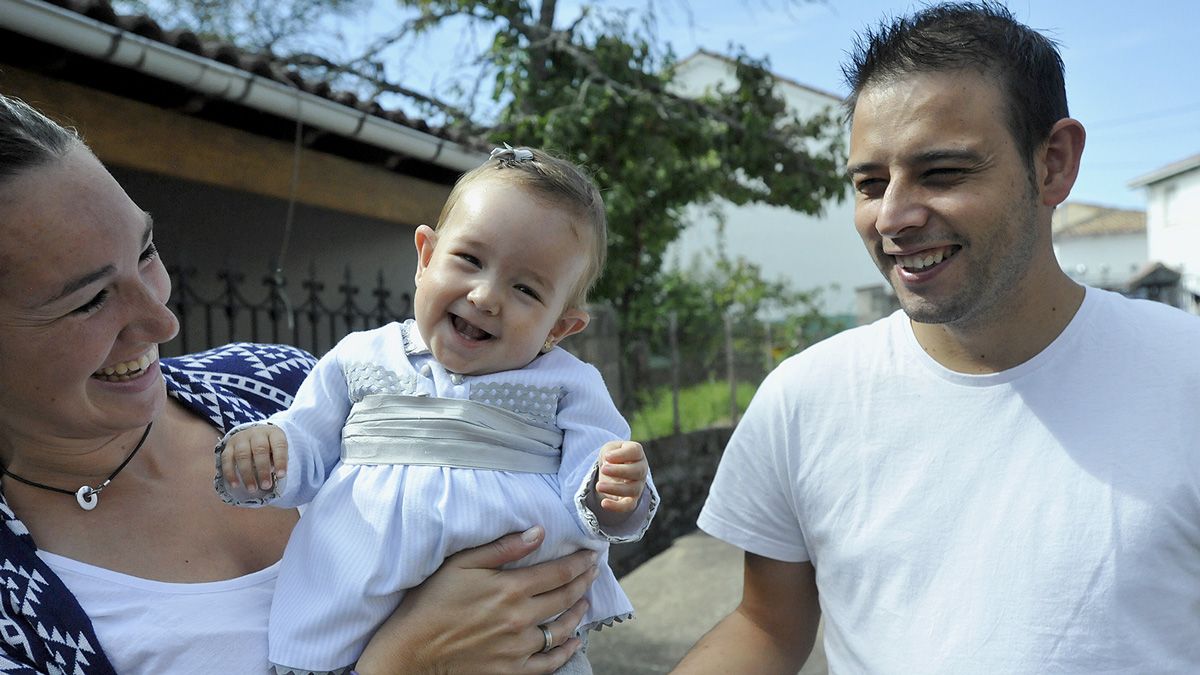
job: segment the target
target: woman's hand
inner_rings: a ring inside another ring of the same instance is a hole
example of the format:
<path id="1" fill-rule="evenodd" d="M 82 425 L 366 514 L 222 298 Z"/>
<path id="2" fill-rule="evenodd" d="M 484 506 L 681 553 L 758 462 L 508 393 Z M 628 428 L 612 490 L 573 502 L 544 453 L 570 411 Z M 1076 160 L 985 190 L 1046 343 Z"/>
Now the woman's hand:
<path id="1" fill-rule="evenodd" d="M 412 674 L 549 674 L 564 665 L 579 647 L 579 640 L 571 636 L 587 610 L 582 596 L 596 576 L 596 552 L 580 551 L 562 558 L 519 569 L 499 570 L 501 565 L 521 559 L 535 550 L 542 542 L 545 533 L 539 526 L 522 533 L 511 534 L 483 546 L 459 552 L 445 561 L 436 573 L 407 593 L 401 605 L 379 629 L 356 664 L 360 675 Z M 554 647 L 543 654 L 545 639 L 540 623 L 550 630 Z M 552 622 L 545 619 L 564 613 Z"/>

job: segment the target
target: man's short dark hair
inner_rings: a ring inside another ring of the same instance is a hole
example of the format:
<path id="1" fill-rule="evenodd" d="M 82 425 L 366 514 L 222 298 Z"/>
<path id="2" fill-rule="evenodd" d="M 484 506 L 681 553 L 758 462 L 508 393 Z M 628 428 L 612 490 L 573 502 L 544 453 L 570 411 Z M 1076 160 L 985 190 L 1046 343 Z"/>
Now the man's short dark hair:
<path id="1" fill-rule="evenodd" d="M 848 115 L 852 115 L 859 96 L 867 86 L 916 73 L 950 72 L 971 69 L 993 77 L 1004 90 L 1008 105 L 1008 123 L 1015 142 L 1024 159 L 1031 164 L 1036 149 L 1047 139 L 1054 123 L 1068 116 L 1062 61 L 1055 42 L 1016 20 L 1005 6 L 992 2 L 946 3 L 930 6 L 909 17 L 894 18 L 859 36 L 843 72 L 852 92 L 846 102 Z"/>

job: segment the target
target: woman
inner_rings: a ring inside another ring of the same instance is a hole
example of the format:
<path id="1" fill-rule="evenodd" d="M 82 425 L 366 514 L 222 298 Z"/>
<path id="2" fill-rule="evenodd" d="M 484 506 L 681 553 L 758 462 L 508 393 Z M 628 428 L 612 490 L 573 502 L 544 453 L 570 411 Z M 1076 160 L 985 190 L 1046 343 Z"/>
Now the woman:
<path id="1" fill-rule="evenodd" d="M 0 461 L 4 465 L 0 501 L 0 577 L 6 587 L 0 607 L 0 671 L 28 673 L 267 672 L 265 631 L 276 566 L 298 514 L 290 510 L 242 510 L 222 503 L 210 486 L 214 470 L 212 447 L 227 426 L 284 407 L 312 361 L 302 352 L 276 346 L 242 345 L 160 365 L 156 345 L 173 338 L 179 324 L 166 307 L 170 282 L 153 246 L 151 217 L 136 206 L 77 136 L 19 101 L 0 95 Z M 536 529 L 455 556 L 411 595 L 372 639 L 356 668 L 361 675 L 395 672 L 548 673 L 563 665 L 579 644 L 568 636 L 583 614 L 581 595 L 594 574 L 593 556 L 588 552 L 522 570 L 496 571 L 496 567 L 529 554 L 541 541 Z M 558 620 L 537 624 L 567 609 Z M 249 639 L 233 638 L 250 629 Z"/>

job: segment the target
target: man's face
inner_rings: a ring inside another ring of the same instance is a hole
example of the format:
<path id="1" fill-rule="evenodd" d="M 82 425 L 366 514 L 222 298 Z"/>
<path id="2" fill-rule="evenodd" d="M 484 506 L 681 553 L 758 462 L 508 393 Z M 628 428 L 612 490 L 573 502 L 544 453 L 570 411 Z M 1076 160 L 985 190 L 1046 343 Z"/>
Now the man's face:
<path id="1" fill-rule="evenodd" d="M 978 325 L 1001 319 L 1029 293 L 1036 293 L 1050 247 L 1047 209 L 1042 209 L 1031 181 L 1030 168 L 1021 156 L 1006 123 L 1004 94 L 999 84 L 984 75 L 968 72 L 915 74 L 870 85 L 861 92 L 854 111 L 849 158 L 850 172 L 856 195 L 855 226 L 876 263 L 896 293 L 901 306 L 913 321 L 931 324 Z"/>

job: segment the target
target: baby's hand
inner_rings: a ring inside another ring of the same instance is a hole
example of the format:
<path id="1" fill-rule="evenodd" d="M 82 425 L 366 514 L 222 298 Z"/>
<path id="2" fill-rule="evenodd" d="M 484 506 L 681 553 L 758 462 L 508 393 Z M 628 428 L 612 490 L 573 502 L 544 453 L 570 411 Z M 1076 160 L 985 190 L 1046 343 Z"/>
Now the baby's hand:
<path id="1" fill-rule="evenodd" d="M 287 466 L 287 442 L 285 433 L 277 427 L 269 425 L 260 425 L 241 430 L 231 436 L 222 452 L 221 467 L 224 480 L 231 489 L 244 484 L 249 493 L 265 492 L 272 488 L 275 481 L 284 477 Z"/>
<path id="2" fill-rule="evenodd" d="M 611 441 L 600 448 L 600 467 L 595 489 L 597 494 L 601 499 L 600 505 L 602 509 L 616 513 L 628 513 L 634 510 L 645 488 L 648 474 L 648 463 L 641 444 L 633 441 Z"/>

